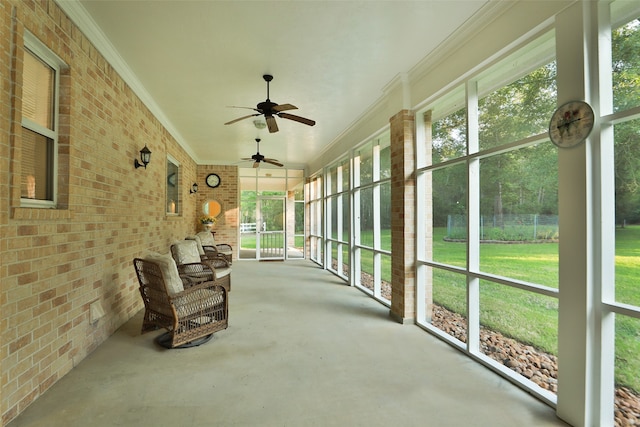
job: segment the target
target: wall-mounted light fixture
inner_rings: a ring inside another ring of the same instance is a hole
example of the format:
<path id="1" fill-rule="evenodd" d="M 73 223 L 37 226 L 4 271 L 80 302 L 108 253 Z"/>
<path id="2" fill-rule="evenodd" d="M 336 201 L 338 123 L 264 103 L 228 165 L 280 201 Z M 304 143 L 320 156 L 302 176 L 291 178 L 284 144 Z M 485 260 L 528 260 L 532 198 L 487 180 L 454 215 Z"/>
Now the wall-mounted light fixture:
<path id="1" fill-rule="evenodd" d="M 145 143 L 145 146 L 140 151 L 140 160 L 143 162 L 141 163 L 137 160 L 139 159 L 135 159 L 134 164 L 135 168 L 138 168 L 144 166 L 145 170 L 147 165 L 150 161 L 151 152 L 147 147 Z"/>
<path id="2" fill-rule="evenodd" d="M 197 193 L 198 189 L 198 187 L 197 183 L 193 183 L 190 190 L 190 194 L 194 194 Z"/>

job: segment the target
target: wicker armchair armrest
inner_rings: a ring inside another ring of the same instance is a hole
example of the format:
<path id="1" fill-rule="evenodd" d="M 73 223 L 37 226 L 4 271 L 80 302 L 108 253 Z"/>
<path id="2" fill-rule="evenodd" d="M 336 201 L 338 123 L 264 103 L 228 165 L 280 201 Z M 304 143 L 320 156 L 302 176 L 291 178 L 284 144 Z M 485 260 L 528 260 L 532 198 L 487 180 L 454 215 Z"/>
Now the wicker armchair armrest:
<path id="1" fill-rule="evenodd" d="M 218 268 L 226 268 L 230 267 L 230 265 L 226 258 L 224 256 L 220 256 L 212 259 L 209 259 L 205 261 L 204 262 L 212 267 L 214 270 Z"/>
<path id="2" fill-rule="evenodd" d="M 204 253 L 205 251 L 204 258 L 208 261 L 216 260 L 218 259 L 222 259 L 226 260 L 227 259 L 225 255 L 223 253 L 219 252 L 217 248 L 212 246 L 203 246 Z M 228 265 L 224 265 L 220 264 L 221 265 L 214 265 L 214 267 L 225 267 Z"/>
<path id="3" fill-rule="evenodd" d="M 180 278 L 182 281 L 184 290 L 185 289 L 195 285 L 202 282 L 201 280 L 198 280 L 198 278 L 180 274 Z"/>
<path id="4" fill-rule="evenodd" d="M 194 263 L 182 264 L 177 266 L 178 270 L 180 276 L 186 284 L 192 286 L 195 284 L 215 280 L 215 272 L 214 267 L 207 262 L 200 262 L 198 263 Z"/>
<path id="5" fill-rule="evenodd" d="M 198 263 L 181 264 L 177 266 L 180 276 L 182 277 L 191 283 L 199 283 L 205 281 L 213 281 L 217 279 L 216 273 L 216 269 L 229 268 L 230 266 L 227 260 L 221 256 L 217 258 L 204 260 Z"/>

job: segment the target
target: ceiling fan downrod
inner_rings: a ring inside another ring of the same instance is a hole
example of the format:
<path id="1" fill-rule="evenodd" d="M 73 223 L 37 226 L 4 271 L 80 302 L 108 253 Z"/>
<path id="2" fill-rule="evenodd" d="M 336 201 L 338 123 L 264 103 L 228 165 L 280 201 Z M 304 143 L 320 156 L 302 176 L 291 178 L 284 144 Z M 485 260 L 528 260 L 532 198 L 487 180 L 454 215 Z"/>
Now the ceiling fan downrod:
<path id="1" fill-rule="evenodd" d="M 267 82 L 267 101 L 270 101 L 269 88 L 269 82 L 273 80 L 273 76 L 268 74 L 264 74 L 266 75 L 263 75 L 263 79 Z"/>

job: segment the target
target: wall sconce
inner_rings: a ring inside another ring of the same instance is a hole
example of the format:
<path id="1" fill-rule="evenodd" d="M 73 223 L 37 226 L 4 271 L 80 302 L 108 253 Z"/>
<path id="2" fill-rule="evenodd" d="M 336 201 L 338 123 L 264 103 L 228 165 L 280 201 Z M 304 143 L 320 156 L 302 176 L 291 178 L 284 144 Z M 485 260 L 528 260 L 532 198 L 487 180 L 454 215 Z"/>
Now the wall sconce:
<path id="1" fill-rule="evenodd" d="M 190 190 L 190 194 L 194 194 L 197 193 L 198 187 L 197 183 L 193 183 Z"/>
<path id="2" fill-rule="evenodd" d="M 146 143 L 142 150 L 140 150 L 140 160 L 143 162 L 141 163 L 137 160 L 139 159 L 135 159 L 134 164 L 135 168 L 138 168 L 144 166 L 145 170 L 147 165 L 150 161 L 151 151 L 147 148 Z"/>

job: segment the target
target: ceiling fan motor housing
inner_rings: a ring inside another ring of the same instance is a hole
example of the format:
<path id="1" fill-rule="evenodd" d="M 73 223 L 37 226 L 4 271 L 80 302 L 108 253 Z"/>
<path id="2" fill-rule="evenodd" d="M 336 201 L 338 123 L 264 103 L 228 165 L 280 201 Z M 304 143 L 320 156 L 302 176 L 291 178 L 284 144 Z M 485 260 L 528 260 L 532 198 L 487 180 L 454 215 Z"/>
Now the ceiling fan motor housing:
<path id="1" fill-rule="evenodd" d="M 268 116 L 272 116 L 274 113 L 273 108 L 278 105 L 278 104 L 271 102 L 268 98 L 266 101 L 258 103 L 257 106 L 257 110 L 261 111 L 264 115 Z"/>

